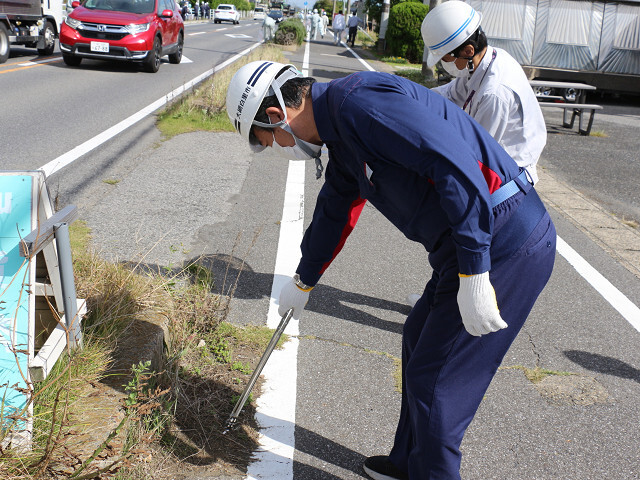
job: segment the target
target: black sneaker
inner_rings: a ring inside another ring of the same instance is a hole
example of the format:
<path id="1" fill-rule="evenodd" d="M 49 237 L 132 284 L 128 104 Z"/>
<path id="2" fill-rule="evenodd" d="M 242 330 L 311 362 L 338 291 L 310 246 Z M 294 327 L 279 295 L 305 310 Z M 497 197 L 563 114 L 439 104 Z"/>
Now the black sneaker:
<path id="1" fill-rule="evenodd" d="M 369 477 L 375 480 L 408 480 L 408 474 L 399 469 L 390 461 L 388 456 L 373 456 L 367 458 L 362 467 Z"/>

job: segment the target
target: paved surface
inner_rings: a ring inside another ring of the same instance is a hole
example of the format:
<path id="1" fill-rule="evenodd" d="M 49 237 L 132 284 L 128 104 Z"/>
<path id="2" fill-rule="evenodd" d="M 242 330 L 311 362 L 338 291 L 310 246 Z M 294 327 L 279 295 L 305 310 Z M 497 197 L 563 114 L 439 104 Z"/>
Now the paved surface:
<path id="1" fill-rule="evenodd" d="M 463 479 L 640 479 L 640 427 L 640 334 L 559 255 L 553 276 L 495 378 L 463 442 Z M 176 266 L 204 255 L 216 275 L 218 289 L 228 288 L 242 268 L 230 316 L 233 322 L 264 324 L 271 289 L 287 164 L 267 153 L 253 155 L 236 134 L 191 133 L 161 142 L 156 132 L 147 131 L 149 149 L 129 156 L 122 152 L 122 182 L 102 188 L 99 201 L 89 195 L 78 198 L 80 210 L 93 229 L 95 241 L 112 258 L 135 259 L 160 267 Z M 430 273 L 424 250 L 408 242 L 369 205 L 346 246 L 313 293 L 300 325 L 294 461 L 293 468 L 295 480 L 366 478 L 360 469 L 365 456 L 387 453 L 392 443 L 400 397 L 394 382 L 403 320 L 407 315 L 406 294 L 421 291 Z M 542 155 L 539 192 L 548 205 L 560 236 L 637 305 L 640 294 L 640 233 L 616 219 L 602 205 L 553 173 L 553 164 L 571 156 L 571 151 L 552 149 Z M 312 43 L 310 75 L 325 81 L 365 68 L 343 48 L 321 41 Z M 304 214 L 308 224 L 321 182 L 314 179 L 313 165 L 307 165 Z M 552 376 L 533 386 L 521 370 L 536 367 L 578 374 L 570 377 Z M 595 128 L 605 128 L 613 142 L 628 131 L 619 122 L 597 117 Z M 603 152 L 586 150 L 580 155 L 584 165 L 603 160 Z M 290 54 L 291 61 L 301 66 L 303 49 Z M 566 134 L 572 143 L 584 139 Z"/>

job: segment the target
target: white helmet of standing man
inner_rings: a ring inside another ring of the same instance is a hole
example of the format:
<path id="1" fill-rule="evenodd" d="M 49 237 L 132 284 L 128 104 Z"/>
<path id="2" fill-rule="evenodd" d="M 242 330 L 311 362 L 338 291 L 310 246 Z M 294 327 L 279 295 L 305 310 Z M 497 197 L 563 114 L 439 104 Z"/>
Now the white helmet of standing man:
<path id="1" fill-rule="evenodd" d="M 226 106 L 228 115 L 231 122 L 243 138 L 249 142 L 253 150 L 257 152 L 262 151 L 265 147 L 249 138 L 252 124 L 266 128 L 273 128 L 278 127 L 285 123 L 287 119 L 285 104 L 281 93 L 280 88 L 289 79 L 303 76 L 294 65 L 261 60 L 249 63 L 241 67 L 234 75 L 228 87 L 226 99 Z M 255 121 L 255 117 L 264 98 L 275 94 L 286 117 L 280 122 L 271 124 Z M 276 77 L 282 70 L 286 70 L 280 76 Z"/>
<path id="2" fill-rule="evenodd" d="M 451 52 L 464 43 L 480 27 L 481 15 L 465 2 L 456 0 L 451 0 L 437 6 L 427 13 L 421 27 L 421 31 L 425 46 L 428 47 L 427 66 L 432 67 L 445 55 Z"/>

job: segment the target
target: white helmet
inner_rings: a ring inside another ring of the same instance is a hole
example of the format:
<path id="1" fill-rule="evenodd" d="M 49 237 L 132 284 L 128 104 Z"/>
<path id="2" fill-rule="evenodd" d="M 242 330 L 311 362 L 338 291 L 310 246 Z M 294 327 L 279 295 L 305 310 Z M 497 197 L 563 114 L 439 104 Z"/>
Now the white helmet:
<path id="1" fill-rule="evenodd" d="M 481 14 L 477 12 L 469 5 L 461 1 L 451 0 L 437 6 L 427 13 L 421 27 L 421 31 L 425 46 L 429 49 L 427 60 L 427 66 L 432 67 L 445 55 L 451 52 L 464 43 L 480 26 Z"/>
<path id="2" fill-rule="evenodd" d="M 226 105 L 228 115 L 231 122 L 243 138 L 249 142 L 253 150 L 257 152 L 262 151 L 264 147 L 250 138 L 251 125 L 255 125 L 270 128 L 278 127 L 287 121 L 287 112 L 280 88 L 289 79 L 302 76 L 295 66 L 269 61 L 255 61 L 243 66 L 236 72 L 231 81 L 227 90 Z M 271 124 L 255 121 L 256 114 L 264 98 L 275 94 L 285 116 L 281 122 Z M 276 77 L 282 70 L 286 70 L 280 76 Z"/>

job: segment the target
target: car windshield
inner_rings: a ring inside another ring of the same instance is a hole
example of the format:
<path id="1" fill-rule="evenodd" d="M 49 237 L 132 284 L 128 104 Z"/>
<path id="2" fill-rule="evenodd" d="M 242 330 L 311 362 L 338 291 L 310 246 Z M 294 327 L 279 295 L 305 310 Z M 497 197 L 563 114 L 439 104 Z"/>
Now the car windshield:
<path id="1" fill-rule="evenodd" d="M 219 10 L 232 10 L 233 8 L 232 6 L 224 5 L 220 5 L 216 8 Z"/>
<path id="2" fill-rule="evenodd" d="M 83 5 L 85 8 L 98 10 L 115 11 L 140 14 L 145 14 L 155 12 L 155 0 L 87 0 Z"/>
<path id="3" fill-rule="evenodd" d="M 274 18 L 278 18 L 283 16 L 282 12 L 278 11 L 273 11 L 269 13 L 269 17 L 270 16 Z"/>

